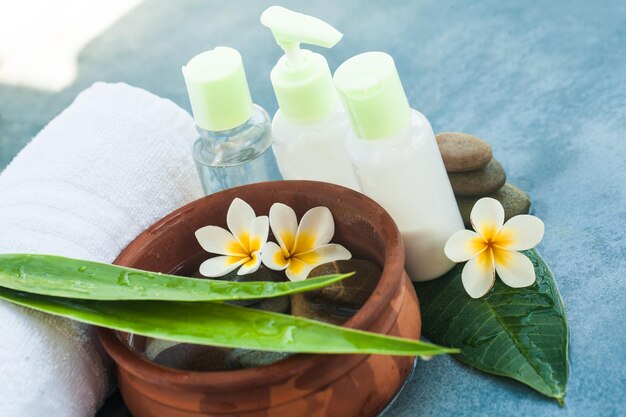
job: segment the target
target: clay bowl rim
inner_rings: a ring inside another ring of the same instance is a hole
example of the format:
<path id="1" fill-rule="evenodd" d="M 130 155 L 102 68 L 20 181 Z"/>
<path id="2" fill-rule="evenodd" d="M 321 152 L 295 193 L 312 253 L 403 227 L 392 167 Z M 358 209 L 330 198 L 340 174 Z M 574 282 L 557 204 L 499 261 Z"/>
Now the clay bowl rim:
<path id="1" fill-rule="evenodd" d="M 343 326 L 357 329 L 366 330 L 389 305 L 390 301 L 404 277 L 404 248 L 400 232 L 388 212 L 372 199 L 360 193 L 348 188 L 324 182 L 297 180 L 285 180 L 250 184 L 218 192 L 193 201 L 168 214 L 151 225 L 126 246 L 114 262 L 116 265 L 122 259 L 129 249 L 136 245 L 140 237 L 167 228 L 170 221 L 201 201 L 223 195 L 232 195 L 226 200 L 233 200 L 242 190 L 249 191 L 258 188 L 287 189 L 298 187 L 303 193 L 310 191 L 319 194 L 336 195 L 340 194 L 344 203 L 349 202 L 371 208 L 372 216 L 368 221 L 382 240 L 381 229 L 386 228 L 389 233 L 386 237 L 383 271 L 377 286 L 371 296 L 352 318 L 347 321 Z M 371 355 L 365 354 L 348 354 L 336 355 L 314 354 L 297 354 L 272 364 L 259 367 L 224 371 L 184 371 L 156 364 L 126 346 L 116 335 L 124 332 L 98 327 L 97 332 L 102 345 L 119 367 L 141 379 L 157 384 L 189 388 L 240 389 L 244 387 L 267 385 L 297 375 L 320 364 L 331 356 L 360 357 L 358 363 Z"/>

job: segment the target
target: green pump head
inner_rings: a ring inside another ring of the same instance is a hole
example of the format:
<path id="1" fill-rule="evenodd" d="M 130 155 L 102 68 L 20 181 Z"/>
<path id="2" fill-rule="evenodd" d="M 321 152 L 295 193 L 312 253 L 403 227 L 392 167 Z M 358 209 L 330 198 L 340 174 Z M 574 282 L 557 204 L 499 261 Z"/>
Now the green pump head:
<path id="1" fill-rule="evenodd" d="M 300 49 L 300 44 L 305 43 L 330 48 L 340 41 L 343 35 L 329 24 L 317 18 L 292 11 L 280 6 L 271 6 L 263 12 L 260 19 L 262 24 L 271 29 L 277 43 L 285 52 L 271 72 L 270 78 L 282 113 L 287 119 L 297 123 L 305 123 L 321 119 L 335 109 L 338 104 L 338 97 L 326 59 L 322 55 Z"/>
<path id="2" fill-rule="evenodd" d="M 235 49 L 227 47 L 216 47 L 215 49 L 201 53 L 192 58 L 182 69 L 196 124 L 202 129 L 212 131 L 222 131 L 231 129 L 241 125 L 251 118 L 253 106 L 241 56 Z"/>
<path id="3" fill-rule="evenodd" d="M 334 75 L 335 84 L 348 115 L 354 131 L 358 137 L 365 139 L 381 139 L 394 136 L 407 127 L 410 122 L 411 109 L 406 96 L 393 59 L 390 55 L 382 52 L 367 52 L 352 57 L 339 66 Z"/>

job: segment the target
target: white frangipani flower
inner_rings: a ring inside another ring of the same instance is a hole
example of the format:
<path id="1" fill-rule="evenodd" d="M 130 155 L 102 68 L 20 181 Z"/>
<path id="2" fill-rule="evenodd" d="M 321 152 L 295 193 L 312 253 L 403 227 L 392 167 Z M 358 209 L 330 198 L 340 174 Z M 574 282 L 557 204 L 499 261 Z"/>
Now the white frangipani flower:
<path id="1" fill-rule="evenodd" d="M 539 218 L 529 215 L 520 215 L 513 217 L 504 223 L 505 214 L 501 203 L 495 199 L 486 197 L 477 201 L 470 214 L 471 224 L 475 231 L 463 230 L 457 232 L 449 238 L 444 249 L 446 256 L 454 262 L 461 262 L 468 261 L 462 272 L 462 282 L 465 289 L 472 298 L 479 298 L 488 293 L 494 284 L 496 271 L 502 281 L 507 285 L 514 288 L 526 287 L 532 285 L 536 279 L 533 264 L 525 255 L 516 251 L 531 249 L 542 240 L 544 233 L 544 224 Z"/>
<path id="2" fill-rule="evenodd" d="M 251 206 L 239 198 L 235 198 L 231 204 L 227 213 L 227 224 L 230 231 L 217 226 L 208 226 L 198 229 L 195 233 L 198 242 L 205 251 L 221 255 L 204 261 L 200 267 L 200 274 L 209 277 L 217 277 L 225 275 L 240 267 L 237 274 L 242 275 L 249 274 L 257 271 L 261 264 L 261 254 L 266 244 L 269 231 L 269 220 L 267 216 L 257 216 Z"/>
<path id="3" fill-rule="evenodd" d="M 275 270 L 285 270 L 289 280 L 298 281 L 306 279 L 310 271 L 315 267 L 321 264 L 338 260 L 346 260 L 351 258 L 350 252 L 340 244 L 329 244 L 334 234 L 334 221 L 330 210 L 325 207 L 315 207 L 306 212 L 298 225 L 296 214 L 290 207 L 281 203 L 274 203 L 271 208 L 269 214 L 270 226 L 278 243 L 268 242 L 263 253 L 263 262 L 265 266 Z"/>

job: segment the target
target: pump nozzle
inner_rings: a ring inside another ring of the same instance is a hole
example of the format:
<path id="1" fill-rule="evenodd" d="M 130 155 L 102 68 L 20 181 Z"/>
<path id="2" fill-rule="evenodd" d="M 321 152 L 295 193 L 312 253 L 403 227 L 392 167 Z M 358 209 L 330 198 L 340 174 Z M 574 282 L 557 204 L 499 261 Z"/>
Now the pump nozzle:
<path id="1" fill-rule="evenodd" d="M 260 19 L 262 24 L 271 30 L 277 43 L 285 52 L 285 54 L 292 65 L 296 66 L 301 64 L 300 43 L 310 44 L 330 48 L 339 42 L 343 34 L 327 23 L 317 18 L 289 10 L 283 7 L 277 6 L 271 6 L 263 12 Z"/>
<path id="2" fill-rule="evenodd" d="M 271 6 L 263 12 L 260 19 L 262 24 L 271 30 L 278 44 L 285 52 L 285 56 L 281 57 L 271 72 L 270 76 L 281 112 L 288 120 L 297 123 L 306 123 L 321 119 L 336 109 L 339 104 L 339 100 L 326 59 L 321 55 L 308 50 L 300 50 L 300 42 L 330 48 L 340 41 L 343 35 L 337 30 L 325 22 L 317 18 L 292 11 L 278 6 Z"/>

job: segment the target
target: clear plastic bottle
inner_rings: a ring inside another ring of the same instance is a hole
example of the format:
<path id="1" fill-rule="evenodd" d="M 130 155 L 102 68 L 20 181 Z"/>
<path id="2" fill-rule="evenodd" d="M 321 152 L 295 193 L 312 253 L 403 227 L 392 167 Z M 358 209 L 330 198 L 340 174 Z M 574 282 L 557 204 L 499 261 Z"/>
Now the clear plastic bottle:
<path id="1" fill-rule="evenodd" d="M 271 125 L 268 114 L 260 107 L 252 103 L 241 56 L 236 50 L 226 47 L 218 47 L 193 57 L 185 67 L 182 67 L 199 136 L 193 147 L 193 155 L 205 193 L 210 194 L 221 190 L 251 183 L 282 179 L 272 149 Z"/>
<path id="2" fill-rule="evenodd" d="M 271 148 L 272 141 L 269 117 L 261 107 L 254 105 L 252 117 L 244 124 L 229 130 L 221 131 L 210 131 L 197 127 L 200 136 L 193 145 L 193 155 L 206 195 L 211 193 L 249 183 L 282 179 Z"/>

